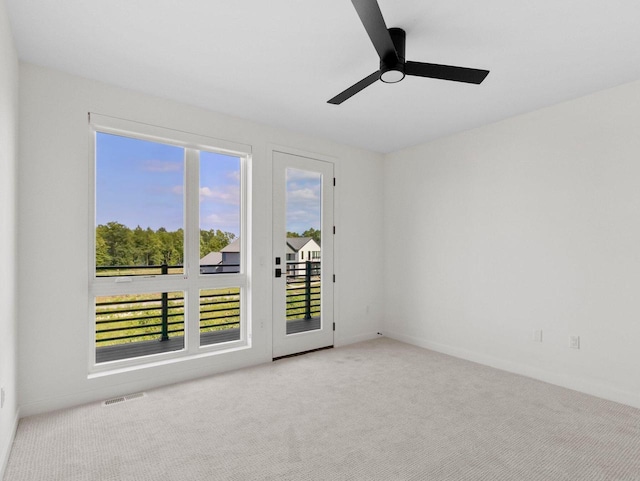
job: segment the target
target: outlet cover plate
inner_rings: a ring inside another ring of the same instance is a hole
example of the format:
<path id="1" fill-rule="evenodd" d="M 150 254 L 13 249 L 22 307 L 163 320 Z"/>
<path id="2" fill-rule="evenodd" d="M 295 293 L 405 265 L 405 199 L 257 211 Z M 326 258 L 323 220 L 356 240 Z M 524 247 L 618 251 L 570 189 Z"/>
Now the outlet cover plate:
<path id="1" fill-rule="evenodd" d="M 573 349 L 580 349 L 580 336 L 570 336 L 569 341 L 569 347 Z"/>

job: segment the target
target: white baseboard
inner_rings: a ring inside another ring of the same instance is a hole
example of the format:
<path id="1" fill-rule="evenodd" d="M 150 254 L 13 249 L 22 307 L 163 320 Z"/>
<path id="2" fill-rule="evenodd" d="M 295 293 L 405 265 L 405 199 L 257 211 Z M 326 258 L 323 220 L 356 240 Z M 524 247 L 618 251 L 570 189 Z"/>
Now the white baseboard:
<path id="1" fill-rule="evenodd" d="M 14 420 L 9 439 L 4 452 L 0 454 L 0 480 L 4 480 L 4 475 L 7 467 L 10 455 L 15 437 L 20 417 L 20 410 L 18 407 Z"/>
<path id="2" fill-rule="evenodd" d="M 337 347 L 345 346 L 347 345 L 370 340 L 380 337 L 380 334 L 377 332 L 372 332 L 368 333 L 349 337 L 341 338 L 337 336 L 334 339 L 334 346 Z"/>
<path id="3" fill-rule="evenodd" d="M 452 346 L 432 342 L 425 339 L 384 330 L 382 332 L 384 336 L 406 343 L 498 369 L 532 378 L 541 381 L 630 406 L 640 409 L 640 395 L 631 392 L 620 390 L 614 387 L 601 384 L 585 378 L 579 378 L 545 370 L 536 367 L 523 364 Z"/>

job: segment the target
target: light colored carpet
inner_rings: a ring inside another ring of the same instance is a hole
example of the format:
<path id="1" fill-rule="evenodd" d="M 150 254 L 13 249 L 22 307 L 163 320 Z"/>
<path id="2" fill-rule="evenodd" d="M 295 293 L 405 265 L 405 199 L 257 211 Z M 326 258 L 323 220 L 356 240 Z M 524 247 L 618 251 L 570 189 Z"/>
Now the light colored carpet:
<path id="1" fill-rule="evenodd" d="M 335 349 L 317 352 L 239 371 L 149 391 L 144 398 L 106 407 L 94 404 L 23 419 L 20 423 L 4 481 L 77 480 L 474 480 L 545 481 L 640 480 L 640 410 L 386 339 L 380 339 Z"/>

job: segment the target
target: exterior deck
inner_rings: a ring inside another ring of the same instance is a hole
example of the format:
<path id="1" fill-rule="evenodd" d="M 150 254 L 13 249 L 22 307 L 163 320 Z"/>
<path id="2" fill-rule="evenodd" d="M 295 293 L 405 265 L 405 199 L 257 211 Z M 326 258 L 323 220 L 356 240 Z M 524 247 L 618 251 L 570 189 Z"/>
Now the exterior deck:
<path id="1" fill-rule="evenodd" d="M 96 363 L 100 363 L 164 353 L 180 350 L 184 348 L 184 335 L 175 336 L 163 341 L 159 340 L 137 341 L 117 345 L 100 347 L 96 347 Z M 209 345 L 227 342 L 236 341 L 240 339 L 240 328 L 229 328 L 227 329 L 209 332 L 203 332 L 201 335 L 201 346 Z M 316 317 L 309 319 L 287 320 L 287 334 L 294 334 L 319 329 L 321 325 L 321 321 L 320 317 Z"/>

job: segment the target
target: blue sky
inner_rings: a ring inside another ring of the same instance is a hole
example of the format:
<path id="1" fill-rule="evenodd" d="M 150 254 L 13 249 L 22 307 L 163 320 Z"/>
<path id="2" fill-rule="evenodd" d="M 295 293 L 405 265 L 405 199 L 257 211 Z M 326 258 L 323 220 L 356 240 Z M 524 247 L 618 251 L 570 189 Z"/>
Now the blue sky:
<path id="1" fill-rule="evenodd" d="M 132 228 L 138 226 L 155 230 L 161 227 L 171 231 L 184 227 L 184 207 L 183 203 L 184 177 L 184 148 L 97 132 L 96 148 L 96 224 L 105 224 L 113 220 Z M 240 161 L 238 157 L 208 152 L 201 152 L 200 165 L 200 217 L 202 230 L 218 229 L 240 235 Z M 289 168 L 286 175 L 287 201 L 286 219 L 287 231 L 302 233 L 310 228 L 321 229 L 321 176 L 317 173 Z"/>
<path id="2" fill-rule="evenodd" d="M 171 232 L 183 227 L 184 150 L 184 148 L 97 132 L 96 154 L 96 223 L 101 225 L 114 220 L 134 229 L 138 224 L 143 228 L 150 227 L 155 230 L 162 226 Z M 207 152 L 201 152 L 200 218 L 202 229 L 218 229 L 239 235 L 240 191 L 240 158 Z"/>
<path id="3" fill-rule="evenodd" d="M 319 173 L 289 168 L 286 171 L 286 188 L 287 192 L 286 197 L 287 206 L 286 211 L 286 217 L 287 231 L 301 234 L 310 228 L 318 230 L 321 228 L 321 176 Z"/>
<path id="4" fill-rule="evenodd" d="M 200 163 L 200 218 L 201 228 L 207 230 L 211 228 L 233 233 L 239 237 L 240 219 L 240 158 L 208 152 L 201 152 Z"/>

